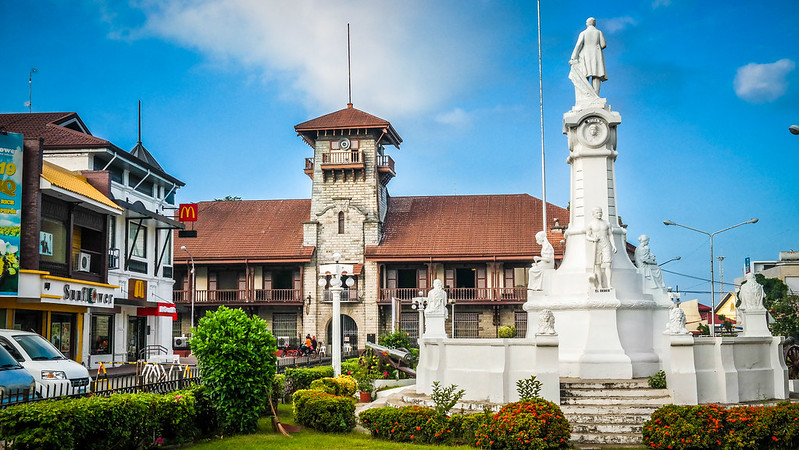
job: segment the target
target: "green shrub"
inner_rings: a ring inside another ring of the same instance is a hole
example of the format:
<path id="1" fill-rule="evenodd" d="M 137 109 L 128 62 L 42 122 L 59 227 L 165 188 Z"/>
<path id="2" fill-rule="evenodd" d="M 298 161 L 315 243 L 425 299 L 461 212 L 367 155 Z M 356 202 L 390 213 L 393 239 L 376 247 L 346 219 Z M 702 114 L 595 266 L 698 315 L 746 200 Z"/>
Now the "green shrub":
<path id="1" fill-rule="evenodd" d="M 518 380 L 516 384 L 517 388 L 517 392 L 521 401 L 530 400 L 540 398 L 541 382 L 537 380 L 534 375 L 527 379 L 522 379 Z"/>
<path id="2" fill-rule="evenodd" d="M 221 427 L 226 433 L 251 432 L 257 430 L 257 421 L 267 408 L 267 401 L 276 371 L 276 340 L 269 331 L 265 321 L 258 317 L 249 317 L 242 309 L 231 309 L 221 306 L 216 311 L 207 313 L 200 321 L 195 333 L 190 342 L 192 350 L 197 357 L 204 384 L 208 389 L 208 394 L 220 415 L 218 419 Z"/>
<path id="3" fill-rule="evenodd" d="M 457 385 L 451 385 L 445 388 L 441 388 L 439 381 L 433 382 L 431 398 L 435 406 L 435 411 L 438 416 L 445 416 L 453 406 L 462 398 L 465 393 L 463 389 L 456 391 Z"/>
<path id="4" fill-rule="evenodd" d="M 330 394 L 347 397 L 353 396 L 357 389 L 357 383 L 355 379 L 348 375 L 341 375 L 335 378 L 327 377 L 318 379 L 311 382 L 310 389 L 319 390 Z"/>
<path id="5" fill-rule="evenodd" d="M 399 408 L 387 407 L 367 409 L 358 414 L 362 425 L 369 430 L 372 436 L 379 439 L 400 442 L 411 442 L 415 443 L 456 445 L 471 444 L 475 443 L 474 432 L 484 420 L 485 415 L 481 413 L 469 415 L 438 416 L 432 408 L 416 406 L 407 406 Z"/>
<path id="6" fill-rule="evenodd" d="M 337 396 L 316 390 L 298 390 L 293 395 L 294 418 L 298 424 L 309 427 L 322 432 L 349 432 L 355 427 L 355 403 L 353 398 Z"/>
<path id="7" fill-rule="evenodd" d="M 411 349 L 411 343 L 408 332 L 399 330 L 392 333 L 386 334 L 379 337 L 378 342 L 379 345 L 391 348 L 398 348 Z"/>
<path id="8" fill-rule="evenodd" d="M 650 388 L 657 389 L 664 389 L 667 387 L 666 376 L 665 372 L 663 370 L 659 370 L 658 372 L 648 378 L 648 384 Z"/>
<path id="9" fill-rule="evenodd" d="M 476 446 L 480 448 L 493 449 L 565 448 L 569 447 L 570 431 L 569 424 L 559 407 L 555 404 L 542 399 L 536 399 L 507 404 L 486 423 L 481 425 L 476 433 Z"/>
<path id="10" fill-rule="evenodd" d="M 498 337 L 501 338 L 515 338 L 517 333 L 515 327 L 513 326 L 501 326 L 498 330 Z"/>
<path id="11" fill-rule="evenodd" d="M 334 370 L 332 366 L 316 366 L 318 367 L 306 368 L 287 368 L 285 372 L 286 382 L 286 394 L 291 395 L 298 390 L 309 389 L 312 381 L 322 378 L 334 376 Z"/>
<path id="12" fill-rule="evenodd" d="M 89 397 L 59 400 L 50 400 L 13 406 L 0 411 L 0 435 L 5 441 L 14 441 L 13 448 L 26 449 L 96 449 L 119 448 L 127 449 L 152 448 L 158 444 L 175 445 L 191 441 L 215 431 L 214 413 L 202 388 L 192 388 L 163 395 L 143 393 L 137 394 L 115 394 L 108 397 Z"/>
<path id="13" fill-rule="evenodd" d="M 644 425 L 643 432 L 644 443 L 650 448 L 658 449 L 705 448 L 718 448 L 731 449 L 746 448 L 769 449 L 792 449 L 799 448 L 799 404 L 784 402 L 772 407 L 755 407 L 741 406 L 728 409 L 715 405 L 684 406 L 668 405 L 658 409 Z"/>
<path id="14" fill-rule="evenodd" d="M 727 412 L 724 408 L 717 405 L 705 405 L 691 406 L 667 405 L 656 410 L 644 424 L 643 431 L 643 441 L 646 446 L 655 449 L 680 448 L 720 448 L 724 439 L 724 424 Z"/>
<path id="15" fill-rule="evenodd" d="M 276 406 L 279 401 L 284 401 L 286 382 L 286 378 L 284 374 L 276 374 L 273 380 L 271 390 L 270 389 L 273 404 Z"/>

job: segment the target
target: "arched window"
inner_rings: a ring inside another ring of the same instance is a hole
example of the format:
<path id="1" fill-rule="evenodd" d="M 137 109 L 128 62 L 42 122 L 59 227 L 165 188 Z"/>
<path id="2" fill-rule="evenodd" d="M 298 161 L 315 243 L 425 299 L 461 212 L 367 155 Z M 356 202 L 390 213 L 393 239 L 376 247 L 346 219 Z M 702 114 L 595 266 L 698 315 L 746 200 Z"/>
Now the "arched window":
<path id="1" fill-rule="evenodd" d="M 343 211 L 342 211 L 338 213 L 338 234 L 344 234 L 345 217 Z"/>

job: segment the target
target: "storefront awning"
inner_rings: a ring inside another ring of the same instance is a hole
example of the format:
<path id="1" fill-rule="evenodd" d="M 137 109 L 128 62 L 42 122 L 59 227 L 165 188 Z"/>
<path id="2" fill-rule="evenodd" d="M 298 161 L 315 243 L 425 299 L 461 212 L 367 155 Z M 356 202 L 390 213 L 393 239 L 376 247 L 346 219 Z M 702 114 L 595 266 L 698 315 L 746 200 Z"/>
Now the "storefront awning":
<path id="1" fill-rule="evenodd" d="M 150 219 L 165 224 L 168 228 L 179 229 L 184 229 L 184 225 L 177 221 L 155 212 L 148 210 L 140 200 L 133 203 L 118 199 L 114 199 L 116 204 L 125 209 L 126 217 L 131 218 L 141 218 Z"/>

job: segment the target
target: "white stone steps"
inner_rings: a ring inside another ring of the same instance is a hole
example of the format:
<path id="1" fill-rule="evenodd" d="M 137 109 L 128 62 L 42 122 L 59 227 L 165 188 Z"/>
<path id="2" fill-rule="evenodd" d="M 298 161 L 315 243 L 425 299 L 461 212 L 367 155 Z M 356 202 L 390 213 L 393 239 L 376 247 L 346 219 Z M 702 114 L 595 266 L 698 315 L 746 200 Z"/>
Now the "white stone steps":
<path id="1" fill-rule="evenodd" d="M 630 414 L 626 412 L 624 415 L 618 414 L 576 414 L 563 412 L 564 414 L 571 423 L 611 424 L 636 425 L 642 424 L 647 420 L 649 420 L 651 414 Z"/>
<path id="2" fill-rule="evenodd" d="M 579 433 L 572 433 L 570 443 L 580 448 L 586 448 L 586 444 L 592 444 L 612 446 L 640 446 L 642 443 L 642 437 L 640 433 L 597 434 L 591 433 L 587 434 Z"/>
<path id="3" fill-rule="evenodd" d="M 606 396 L 604 397 L 597 396 L 593 397 L 561 397 L 561 405 L 594 405 L 598 406 L 607 405 L 654 406 L 661 406 L 670 402 L 670 397 L 649 398 L 645 397 L 642 398 L 629 396 Z"/>
<path id="4" fill-rule="evenodd" d="M 648 416 L 660 406 L 653 405 L 561 405 L 561 409 L 566 416 L 579 415 L 623 415 L 643 415 Z"/>
<path id="5" fill-rule="evenodd" d="M 629 396 L 630 397 L 664 398 L 671 398 L 667 390 L 653 389 L 597 389 L 575 388 L 563 388 L 561 391 L 561 396 L 572 397 L 598 397 L 605 396 L 609 393 L 617 397 Z"/>
<path id="6" fill-rule="evenodd" d="M 636 434 L 640 435 L 642 433 L 643 425 L 641 424 L 620 424 L 616 423 L 612 424 L 595 423 L 591 425 L 579 424 L 580 423 L 571 424 L 570 420 L 572 434 L 620 434 Z"/>

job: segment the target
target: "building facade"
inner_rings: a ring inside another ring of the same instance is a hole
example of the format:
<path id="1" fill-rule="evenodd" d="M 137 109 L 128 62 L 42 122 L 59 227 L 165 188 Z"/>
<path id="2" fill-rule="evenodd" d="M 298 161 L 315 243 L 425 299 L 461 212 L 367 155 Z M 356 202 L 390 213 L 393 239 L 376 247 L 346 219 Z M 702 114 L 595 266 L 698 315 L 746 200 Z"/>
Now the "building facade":
<path id="1" fill-rule="evenodd" d="M 172 323 L 177 317 L 172 303 L 173 277 L 172 266 L 173 230 L 183 226 L 173 219 L 175 209 L 175 194 L 184 183 L 167 173 L 140 142 L 129 152 L 121 149 L 106 140 L 93 136 L 77 113 L 34 113 L 30 114 L 0 114 L 0 127 L 43 141 L 43 160 L 72 171 L 79 171 L 100 180 L 112 202 L 122 212 L 103 223 L 103 248 L 86 249 L 85 256 L 93 265 L 101 262 L 106 266 L 108 284 L 115 286 L 113 307 L 109 308 L 90 307 L 84 319 L 90 329 L 90 342 L 83 363 L 94 368 L 101 362 L 123 362 L 172 353 Z"/>
<path id="2" fill-rule="evenodd" d="M 425 295 L 437 277 L 445 284 L 453 310 L 446 327 L 457 337 L 495 337 L 500 325 L 515 325 L 523 337 L 527 314 L 521 308 L 527 297 L 527 271 L 540 250 L 533 237 L 541 226 L 542 201 L 527 195 L 499 195 L 391 197 L 387 186 L 397 174 L 394 161 L 386 152 L 399 149 L 402 139 L 390 123 L 351 106 L 295 126 L 295 130 L 314 153 L 304 161 L 304 171 L 311 178 L 310 200 L 221 201 L 199 203 L 196 238 L 177 238 L 174 246 L 176 280 L 174 298 L 180 312 L 182 333 L 188 333 L 193 297 L 196 323 L 205 312 L 221 305 L 240 307 L 267 320 L 280 342 L 294 345 L 307 334 L 315 335 L 321 343 L 332 343 L 332 299 L 330 293 L 330 273 L 321 273 L 320 267 L 334 262 L 333 254 L 341 254 L 341 263 L 353 266 L 353 272 L 342 275 L 354 281 L 342 294 L 342 341 L 345 347 L 363 348 L 365 341 L 375 341 L 379 335 L 401 328 L 415 338 L 418 334 L 419 314 L 411 308 L 413 298 Z M 547 214 L 551 221 L 548 233 L 559 262 L 564 250 L 563 232 L 570 218 L 567 210 L 547 204 Z M 192 261 L 196 283 L 192 286 Z"/>

